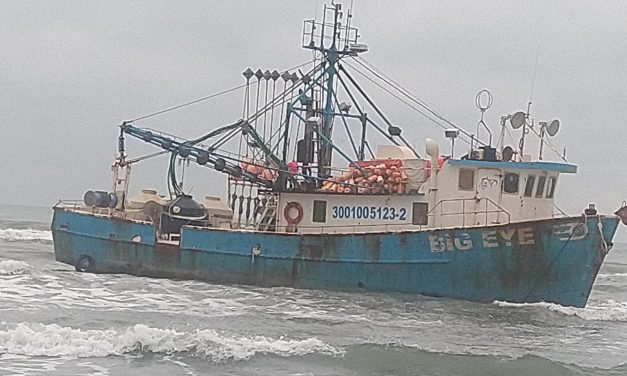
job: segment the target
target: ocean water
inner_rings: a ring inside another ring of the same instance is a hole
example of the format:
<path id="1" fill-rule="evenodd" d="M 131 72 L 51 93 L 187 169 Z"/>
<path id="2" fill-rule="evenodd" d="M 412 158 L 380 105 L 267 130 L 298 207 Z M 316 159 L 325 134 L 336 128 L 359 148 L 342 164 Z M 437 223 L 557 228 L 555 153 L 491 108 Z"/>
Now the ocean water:
<path id="1" fill-rule="evenodd" d="M 47 208 L 0 206 L 0 375 L 425 375 L 627 375 L 627 244 L 616 244 L 596 281 L 588 306 L 582 309 L 549 304 L 475 303 L 410 295 L 364 294 L 210 284 L 201 282 L 142 278 L 123 275 L 98 275 L 74 272 L 73 267 L 55 262 L 49 226 L 51 210 Z"/>

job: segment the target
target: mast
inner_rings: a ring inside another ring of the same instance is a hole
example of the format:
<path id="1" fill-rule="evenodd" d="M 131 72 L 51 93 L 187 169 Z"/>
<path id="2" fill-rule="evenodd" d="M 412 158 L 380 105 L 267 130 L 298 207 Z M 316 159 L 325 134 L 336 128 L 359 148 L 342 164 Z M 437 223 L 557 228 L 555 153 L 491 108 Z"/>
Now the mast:
<path id="1" fill-rule="evenodd" d="M 313 151 L 317 151 L 317 174 L 321 179 L 330 175 L 330 167 L 332 163 L 332 154 L 334 147 L 331 143 L 332 138 L 334 118 L 338 114 L 333 107 L 338 97 L 335 91 L 336 81 L 338 77 L 338 63 L 344 55 L 354 55 L 362 50 L 354 50 L 350 48 L 357 43 L 358 33 L 357 29 L 350 26 L 350 20 L 352 16 L 349 9 L 347 25 L 342 25 L 340 21 L 343 16 L 341 4 L 337 4 L 332 2 L 330 6 L 325 4 L 322 21 L 318 22 L 314 20 L 305 21 L 303 37 L 303 48 L 311 49 L 320 53 L 324 66 L 324 70 L 322 74 L 322 81 L 319 86 L 325 94 L 321 97 L 325 104 L 320 111 L 315 105 L 312 112 L 310 107 L 306 114 L 305 136 L 302 141 L 304 143 L 303 147 L 313 159 Z M 311 98 L 315 98 L 312 86 Z M 318 135 L 314 140 L 313 134 Z"/>
<path id="2" fill-rule="evenodd" d="M 322 133 L 327 139 L 331 139 L 333 124 L 333 113 L 334 83 L 336 71 L 336 64 L 338 60 L 337 45 L 336 41 L 339 37 L 338 28 L 338 22 L 341 12 L 341 4 L 336 4 L 334 11 L 333 36 L 331 45 L 329 49 L 322 51 L 325 53 L 327 62 L 326 75 L 327 82 L 326 97 L 326 103 L 323 112 Z M 323 141 L 320 146 L 318 176 L 323 177 L 330 174 L 330 168 L 332 161 L 332 150 L 329 144 Z M 321 44 L 323 47 L 323 40 Z"/>

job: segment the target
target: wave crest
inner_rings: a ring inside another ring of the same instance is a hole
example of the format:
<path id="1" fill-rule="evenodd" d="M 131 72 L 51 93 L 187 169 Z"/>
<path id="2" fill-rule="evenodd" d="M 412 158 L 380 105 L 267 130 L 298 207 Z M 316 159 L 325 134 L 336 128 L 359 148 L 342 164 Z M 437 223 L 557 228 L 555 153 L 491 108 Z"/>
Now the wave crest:
<path id="1" fill-rule="evenodd" d="M 123 331 L 110 330 L 84 330 L 61 326 L 54 324 L 46 325 L 38 323 L 20 323 L 12 328 L 6 327 L 0 331 L 0 352 L 17 355 L 42 356 L 103 357 L 135 352 L 164 353 L 168 354 L 184 352 L 208 358 L 215 362 L 230 360 L 246 360 L 257 354 L 270 354 L 287 357 L 315 353 L 334 356 L 343 354 L 343 350 L 338 349 L 315 338 L 300 340 L 275 339 L 263 336 L 245 337 L 229 337 L 210 329 L 184 333 L 169 329 L 152 328 L 142 324 L 138 324 Z"/>
<path id="2" fill-rule="evenodd" d="M 0 229 L 0 240 L 12 242 L 36 242 L 48 244 L 52 244 L 52 235 L 51 231 L 46 230 L 24 229 L 17 229 L 10 228 L 6 229 Z"/>
<path id="3" fill-rule="evenodd" d="M 12 275 L 23 274 L 31 269 L 30 265 L 25 262 L 21 261 L 13 260 L 0 260 L 0 275 Z"/>
<path id="4" fill-rule="evenodd" d="M 504 307 L 538 307 L 548 309 L 551 311 L 570 316 L 575 316 L 588 321 L 627 321 L 627 302 L 618 301 L 609 299 L 609 300 L 590 303 L 584 308 L 567 307 L 552 303 L 547 303 L 543 302 L 537 303 L 515 303 L 495 301 L 494 304 Z"/>

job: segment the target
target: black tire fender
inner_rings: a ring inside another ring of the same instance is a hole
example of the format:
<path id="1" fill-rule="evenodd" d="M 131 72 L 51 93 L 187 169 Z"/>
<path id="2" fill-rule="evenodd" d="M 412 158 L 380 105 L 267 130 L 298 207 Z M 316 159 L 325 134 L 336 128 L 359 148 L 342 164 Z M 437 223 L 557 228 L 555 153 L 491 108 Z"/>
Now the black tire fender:
<path id="1" fill-rule="evenodd" d="M 75 270 L 78 272 L 89 272 L 93 270 L 94 262 L 92 258 L 90 256 L 86 255 L 81 255 L 83 256 L 80 256 L 75 265 Z"/>

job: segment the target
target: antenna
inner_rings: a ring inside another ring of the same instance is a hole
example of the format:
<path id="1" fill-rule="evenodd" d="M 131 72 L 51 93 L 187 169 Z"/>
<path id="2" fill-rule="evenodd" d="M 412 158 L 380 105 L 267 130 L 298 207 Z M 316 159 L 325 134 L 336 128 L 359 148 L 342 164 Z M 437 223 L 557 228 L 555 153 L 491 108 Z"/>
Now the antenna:
<path id="1" fill-rule="evenodd" d="M 454 156 L 454 148 L 455 140 L 459 135 L 460 131 L 456 128 L 445 129 L 445 137 L 450 139 L 451 141 L 451 158 L 455 157 Z"/>
<path id="2" fill-rule="evenodd" d="M 553 137 L 558 133 L 560 127 L 560 123 L 558 119 L 555 119 L 548 123 L 545 121 L 539 122 L 540 128 L 540 141 L 539 156 L 539 160 L 542 160 L 542 154 L 545 134 L 548 134 L 548 136 Z"/>
<path id="3" fill-rule="evenodd" d="M 535 86 L 536 77 L 538 64 L 538 59 L 540 47 L 539 43 L 538 43 L 536 51 L 534 69 L 531 87 L 530 93 L 530 97 L 529 101 L 531 104 L 533 97 Z"/>
<path id="4" fill-rule="evenodd" d="M 520 158 L 522 162 L 525 139 L 525 136 L 528 132 L 527 125 L 527 120 L 529 116 L 529 111 L 531 104 L 529 101 L 527 112 L 519 111 L 512 115 L 507 115 L 509 116 L 510 124 L 513 129 L 518 129 L 522 127 L 522 132 L 521 137 L 519 142 Z"/>
<path id="5" fill-rule="evenodd" d="M 522 111 L 519 111 L 510 117 L 510 125 L 511 125 L 513 129 L 517 129 L 521 127 L 525 123 L 527 115 Z"/>
<path id="6" fill-rule="evenodd" d="M 493 97 L 490 91 L 485 88 L 477 93 L 475 100 L 477 108 L 481 111 L 481 117 L 477 125 L 477 132 L 476 130 L 477 138 L 479 142 L 479 132 L 482 125 L 489 135 L 489 141 L 488 146 L 491 147 L 492 143 L 492 134 L 489 128 L 484 121 L 485 111 L 491 107 L 493 103 Z M 471 153 L 473 149 L 473 143 L 471 140 Z"/>
<path id="7" fill-rule="evenodd" d="M 525 146 L 525 136 L 528 132 L 526 125 L 527 125 L 527 119 L 529 116 L 529 114 L 523 111 L 519 111 L 512 115 L 503 116 L 502 119 L 503 128 L 505 128 L 505 120 L 509 118 L 509 125 L 511 125 L 513 129 L 517 129 L 521 127 L 523 128 L 522 133 L 520 137 L 520 141 L 518 141 L 518 148 L 520 151 L 520 160 L 522 161 L 523 150 Z M 528 103 L 531 104 L 531 102 Z"/>
<path id="8" fill-rule="evenodd" d="M 546 132 L 552 137 L 556 135 L 559 130 L 560 124 L 559 120 L 556 119 L 552 121 L 551 122 L 546 128 Z"/>

